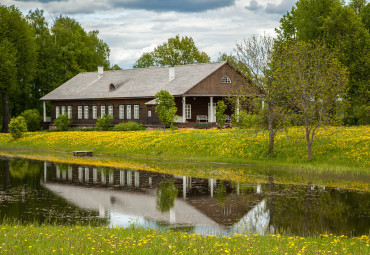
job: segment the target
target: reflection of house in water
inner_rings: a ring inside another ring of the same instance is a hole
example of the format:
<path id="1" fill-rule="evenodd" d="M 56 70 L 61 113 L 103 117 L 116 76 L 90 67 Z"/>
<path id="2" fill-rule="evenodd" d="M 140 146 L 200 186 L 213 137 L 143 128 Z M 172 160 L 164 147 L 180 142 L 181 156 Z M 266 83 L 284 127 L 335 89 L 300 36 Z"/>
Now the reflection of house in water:
<path id="1" fill-rule="evenodd" d="M 111 219 L 119 215 L 123 218 L 140 217 L 145 220 L 175 224 L 179 226 L 208 226 L 214 228 L 231 229 L 235 232 L 244 232 L 264 234 L 269 230 L 269 213 L 261 192 L 261 186 L 241 190 L 238 182 L 223 181 L 162 174 L 154 172 L 138 171 L 126 169 L 101 168 L 90 166 L 68 165 L 51 165 L 51 171 L 47 177 L 47 163 L 45 163 L 44 186 L 80 207 L 85 209 L 98 210 L 102 218 L 109 214 Z M 165 192 L 163 182 L 170 180 L 172 186 L 176 193 L 173 207 L 163 213 L 158 207 L 158 199 L 162 199 L 161 192 Z"/>

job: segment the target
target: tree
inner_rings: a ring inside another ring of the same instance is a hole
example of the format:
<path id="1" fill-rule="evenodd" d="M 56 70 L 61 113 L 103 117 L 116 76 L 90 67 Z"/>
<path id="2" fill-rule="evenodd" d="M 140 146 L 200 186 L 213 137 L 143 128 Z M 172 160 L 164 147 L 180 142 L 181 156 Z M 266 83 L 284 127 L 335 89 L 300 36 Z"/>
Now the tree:
<path id="1" fill-rule="evenodd" d="M 348 124 L 356 124 L 356 119 L 353 117 L 355 109 L 362 105 L 368 105 L 370 94 L 369 88 L 370 72 L 370 39 L 369 26 L 367 22 L 370 18 L 369 14 L 366 15 L 367 10 L 369 3 L 365 6 L 362 0 L 353 0 L 349 6 L 342 5 L 340 0 L 298 0 L 294 8 L 280 19 L 280 27 L 276 30 L 279 38 L 283 41 L 294 39 L 309 43 L 319 41 L 326 44 L 335 54 L 339 61 L 347 67 L 349 72 L 349 89 L 347 94 L 344 98 L 348 106 L 345 119 Z M 360 12 L 358 16 L 354 10 L 355 9 Z"/>
<path id="2" fill-rule="evenodd" d="M 24 118 L 27 124 L 27 127 L 28 131 L 32 132 L 40 130 L 41 126 L 40 126 L 42 119 L 42 118 L 40 115 L 38 110 L 34 109 L 30 109 L 25 111 L 19 116 L 25 117 Z"/>
<path id="3" fill-rule="evenodd" d="M 153 51 L 148 53 L 144 53 L 136 62 L 133 67 L 136 68 L 143 68 L 151 66 L 160 66 L 171 65 L 169 66 L 192 64 L 197 62 L 200 63 L 206 63 L 210 62 L 210 57 L 204 52 L 200 52 L 196 46 L 192 38 L 187 36 L 183 37 L 177 35 L 173 38 L 169 38 L 168 41 L 157 47 Z"/>
<path id="4" fill-rule="evenodd" d="M 350 8 L 351 7 L 359 16 L 360 14 L 365 6 L 366 6 L 367 2 L 367 0 L 351 0 L 349 4 Z"/>
<path id="5" fill-rule="evenodd" d="M 161 90 L 160 92 L 156 93 L 155 97 L 156 99 L 155 100 L 157 104 L 155 111 L 158 113 L 162 124 L 164 125 L 164 130 L 167 124 L 172 126 L 175 121 L 177 109 L 175 105 L 174 98 L 169 92 L 165 90 Z"/>
<path id="6" fill-rule="evenodd" d="M 217 121 L 219 124 L 219 128 L 223 128 L 226 121 L 226 115 L 224 113 L 227 107 L 223 101 L 221 100 L 222 101 L 218 101 L 216 107 L 216 117 Z"/>
<path id="7" fill-rule="evenodd" d="M 25 101 L 25 98 L 21 99 L 20 95 L 25 95 L 29 90 L 29 85 L 35 70 L 36 48 L 31 28 L 30 27 L 20 11 L 16 7 L 12 6 L 8 7 L 0 5 L 0 74 L 0 93 L 2 94 L 3 106 L 3 123 L 2 132 L 7 132 L 9 121 L 10 109 L 15 116 L 17 112 L 17 107 L 21 101 Z M 11 105 L 9 106 L 9 97 Z"/>
<path id="8" fill-rule="evenodd" d="M 248 77 L 254 89 L 253 91 L 243 88 L 251 86 L 241 86 L 238 97 L 240 101 L 246 101 L 250 104 L 250 97 L 253 96 L 264 102 L 265 107 L 255 107 L 254 110 L 265 116 L 268 121 L 267 128 L 269 132 L 269 140 L 268 151 L 270 154 L 274 153 L 274 144 L 276 132 L 282 128 L 285 125 L 288 114 L 287 108 L 284 106 L 283 95 L 286 89 L 286 83 L 277 83 L 274 76 L 275 74 L 271 68 L 271 64 L 274 48 L 274 38 L 265 35 L 258 37 L 254 35 L 249 39 L 237 44 L 236 47 L 237 69 L 241 70 L 242 73 Z"/>
<path id="9" fill-rule="evenodd" d="M 274 62 L 275 78 L 279 82 L 287 84 L 286 90 L 288 101 L 299 111 L 305 131 L 307 145 L 308 159 L 313 159 L 312 146 L 316 131 L 319 127 L 332 121 L 335 114 L 335 103 L 342 98 L 348 83 L 347 71 L 326 46 L 318 43 L 315 45 L 297 41 L 293 41 L 281 45 L 278 51 L 274 56 Z"/>

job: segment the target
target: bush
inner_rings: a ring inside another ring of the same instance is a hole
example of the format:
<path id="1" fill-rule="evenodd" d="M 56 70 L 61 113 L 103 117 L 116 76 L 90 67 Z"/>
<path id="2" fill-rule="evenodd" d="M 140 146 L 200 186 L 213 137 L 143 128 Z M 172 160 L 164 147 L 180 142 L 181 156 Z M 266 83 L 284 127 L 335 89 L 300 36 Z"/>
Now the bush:
<path id="1" fill-rule="evenodd" d="M 115 131 L 132 131 L 145 130 L 144 126 L 141 124 L 135 122 L 129 121 L 131 122 L 121 123 L 120 123 L 114 126 L 113 129 Z"/>
<path id="2" fill-rule="evenodd" d="M 240 128 L 254 128 L 259 127 L 263 125 L 263 120 L 262 116 L 255 114 L 249 114 L 245 111 L 240 111 L 238 116 L 234 115 L 233 114 L 233 119 L 232 121 L 234 126 L 236 126 Z"/>
<path id="3" fill-rule="evenodd" d="M 53 124 L 59 132 L 60 131 L 66 131 L 68 130 L 71 123 L 71 119 L 69 118 L 67 114 L 60 114 L 56 120 L 55 120 Z"/>
<path id="4" fill-rule="evenodd" d="M 23 136 L 23 133 L 27 131 L 27 125 L 24 117 L 20 116 L 16 117 L 18 118 L 12 118 L 9 124 L 9 131 L 14 140 L 15 140 Z"/>
<path id="5" fill-rule="evenodd" d="M 20 116 L 24 117 L 25 120 L 27 125 L 27 130 L 32 132 L 37 131 L 41 129 L 41 124 L 42 118 L 38 110 L 34 109 L 31 109 L 24 111 Z"/>
<path id="6" fill-rule="evenodd" d="M 112 124 L 113 118 L 113 117 L 114 116 L 105 114 L 101 117 L 98 117 L 97 121 L 96 126 L 99 130 L 107 131 Z"/>
<path id="7" fill-rule="evenodd" d="M 366 125 L 370 124 L 370 106 L 362 105 L 356 112 L 356 116 L 358 120 L 358 124 L 361 125 Z"/>

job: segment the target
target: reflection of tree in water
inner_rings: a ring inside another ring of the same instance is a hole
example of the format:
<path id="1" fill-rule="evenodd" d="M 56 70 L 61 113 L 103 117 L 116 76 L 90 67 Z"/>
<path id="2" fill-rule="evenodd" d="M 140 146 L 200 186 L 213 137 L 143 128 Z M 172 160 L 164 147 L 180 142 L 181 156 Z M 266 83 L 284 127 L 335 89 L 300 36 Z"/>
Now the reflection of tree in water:
<path id="1" fill-rule="evenodd" d="M 156 198 L 157 209 L 161 211 L 162 213 L 164 212 L 168 212 L 174 205 L 175 198 L 176 198 L 178 194 L 178 190 L 175 185 L 173 180 L 171 179 L 172 180 L 165 179 L 159 186 L 156 193 Z"/>
<path id="2" fill-rule="evenodd" d="M 9 167 L 10 173 L 13 178 L 22 179 L 29 177 L 35 176 L 39 174 L 41 169 L 41 164 L 43 163 L 30 161 L 29 160 L 17 159 L 13 159 L 9 161 Z"/>
<path id="3" fill-rule="evenodd" d="M 215 194 L 215 197 L 217 201 L 220 206 L 224 206 L 226 201 L 227 193 L 226 184 L 223 182 L 221 182 L 217 187 Z"/>

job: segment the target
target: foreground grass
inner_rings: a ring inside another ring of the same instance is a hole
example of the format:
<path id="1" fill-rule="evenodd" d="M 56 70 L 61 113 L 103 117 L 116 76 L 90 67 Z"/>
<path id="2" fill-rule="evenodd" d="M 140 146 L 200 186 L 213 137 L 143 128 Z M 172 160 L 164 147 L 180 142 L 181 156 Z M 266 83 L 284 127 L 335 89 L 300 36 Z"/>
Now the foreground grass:
<path id="1" fill-rule="evenodd" d="M 129 156 L 136 156 L 156 158 L 189 159 L 194 160 L 239 163 L 255 163 L 267 165 L 276 165 L 308 167 L 312 169 L 333 168 L 333 169 L 354 170 L 367 173 L 370 166 L 370 125 L 360 127 L 333 127 L 323 128 L 319 130 L 313 146 L 314 160 L 307 160 L 306 145 L 302 128 L 294 127 L 285 132 L 278 133 L 275 145 L 275 152 L 273 156 L 267 155 L 268 134 L 264 132 L 255 132 L 251 130 L 184 130 L 163 132 L 163 131 L 113 132 L 86 132 L 80 131 L 58 132 L 48 132 L 26 133 L 24 137 L 15 141 L 7 134 L 0 134 L 0 147 L 20 149 L 37 149 L 41 150 L 70 152 L 76 150 L 93 150 L 95 154 L 103 154 Z"/>
<path id="2" fill-rule="evenodd" d="M 175 232 L 165 232 L 148 229 L 134 228 L 124 229 L 120 228 L 67 226 L 30 226 L 8 225 L 0 225 L 0 253 L 19 254 L 133 254 L 370 254 L 370 237 L 366 236 L 349 238 L 344 236 L 321 235 L 317 237 L 304 237 L 273 235 L 264 236 L 252 235 L 254 236 L 237 235 L 230 237 L 204 236 Z"/>

